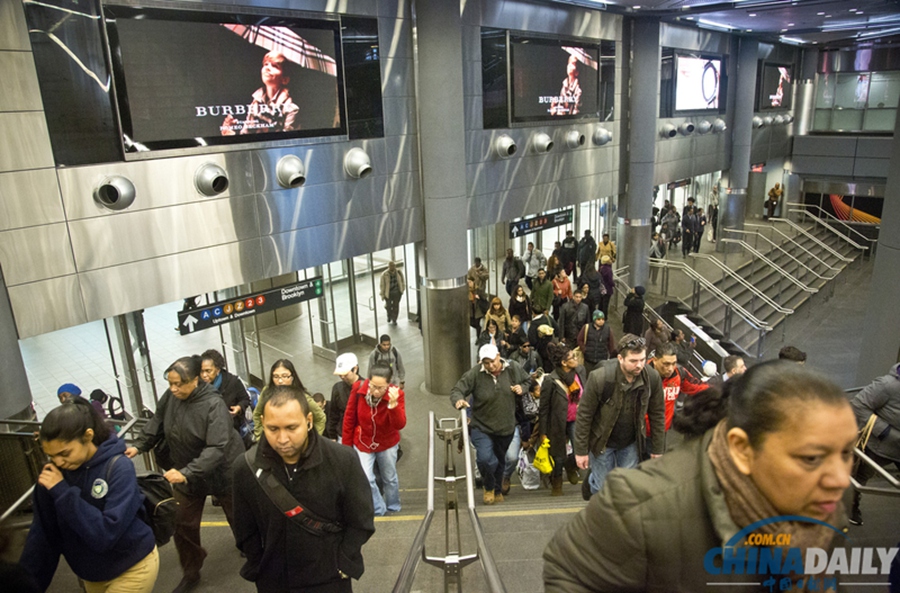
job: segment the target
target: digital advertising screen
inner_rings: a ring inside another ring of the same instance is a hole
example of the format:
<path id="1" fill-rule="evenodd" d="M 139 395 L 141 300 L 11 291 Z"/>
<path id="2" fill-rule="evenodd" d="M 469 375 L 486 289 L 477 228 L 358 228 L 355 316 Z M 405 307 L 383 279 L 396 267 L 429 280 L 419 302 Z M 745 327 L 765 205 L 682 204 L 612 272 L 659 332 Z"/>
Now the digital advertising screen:
<path id="1" fill-rule="evenodd" d="M 790 109 L 792 104 L 792 67 L 789 65 L 765 63 L 761 70 L 759 109 Z"/>
<path id="2" fill-rule="evenodd" d="M 536 39 L 510 36 L 512 85 L 512 122 L 550 121 L 559 118 L 599 117 L 599 72 L 600 54 L 598 46 L 565 41 Z"/>
<path id="3" fill-rule="evenodd" d="M 333 21 L 107 6 L 105 12 L 125 152 L 129 152 L 346 134 L 342 87 L 339 22 Z"/>
<path id="4" fill-rule="evenodd" d="M 722 60 L 715 58 L 708 58 L 680 55 L 675 55 L 675 111 L 684 111 L 719 110 L 719 104 L 722 75 Z"/>

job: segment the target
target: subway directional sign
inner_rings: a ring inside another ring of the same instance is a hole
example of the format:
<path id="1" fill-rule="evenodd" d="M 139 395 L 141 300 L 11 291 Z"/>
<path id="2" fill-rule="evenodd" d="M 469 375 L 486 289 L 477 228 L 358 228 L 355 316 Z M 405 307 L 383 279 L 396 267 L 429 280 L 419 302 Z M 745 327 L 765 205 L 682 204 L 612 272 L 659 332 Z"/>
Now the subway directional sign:
<path id="1" fill-rule="evenodd" d="M 573 223 L 574 209 L 569 208 L 561 211 L 529 217 L 510 223 L 510 238 L 514 238 L 543 230 L 565 225 Z"/>
<path id="2" fill-rule="evenodd" d="M 316 277 L 289 285 L 210 304 L 193 310 L 178 313 L 178 327 L 182 336 L 205 329 L 290 305 L 299 303 L 320 297 L 323 293 L 323 277 Z"/>

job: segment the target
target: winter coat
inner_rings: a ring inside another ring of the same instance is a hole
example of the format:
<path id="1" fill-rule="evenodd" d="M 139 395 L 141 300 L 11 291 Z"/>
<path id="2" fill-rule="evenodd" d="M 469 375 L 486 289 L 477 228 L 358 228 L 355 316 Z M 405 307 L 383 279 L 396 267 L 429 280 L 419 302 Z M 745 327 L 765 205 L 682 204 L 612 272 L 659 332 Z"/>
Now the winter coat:
<path id="1" fill-rule="evenodd" d="M 615 243 L 612 240 L 607 243 L 603 243 L 602 240 L 598 245 L 595 260 L 600 261 L 603 255 L 609 256 L 612 262 L 615 262 L 617 254 Z"/>
<path id="2" fill-rule="evenodd" d="M 872 413 L 878 415 L 866 448 L 876 454 L 900 463 L 900 364 L 895 364 L 887 375 L 880 377 L 856 394 L 851 403 L 855 413 L 860 427 L 864 427 Z"/>
<path id="3" fill-rule="evenodd" d="M 249 466 L 243 458 L 237 460 L 234 470 L 233 504 L 235 509 L 233 530 L 237 545 L 247 558 L 240 572 L 242 578 L 255 582 L 260 593 L 340 593 L 350 589 L 338 571 L 357 579 L 364 573 L 364 566 L 361 548 L 374 532 L 374 507 L 368 480 L 354 451 L 310 432 L 308 448 L 301 457 L 295 473 L 289 478 L 283 461 L 264 439 L 249 451 L 259 467 L 269 471 L 303 506 L 322 518 L 342 526 L 339 533 L 312 534 L 288 517 L 272 503 L 257 481 Z"/>
<path id="4" fill-rule="evenodd" d="M 579 266 L 585 267 L 593 263 L 597 247 L 596 240 L 591 236 L 585 236 L 578 242 L 578 249 L 577 253 Z"/>
<path id="5" fill-rule="evenodd" d="M 675 369 L 670 377 L 666 378 L 662 378 L 662 382 L 665 404 L 665 430 L 668 431 L 671 427 L 675 414 L 676 402 L 679 400 L 682 393 L 688 396 L 693 396 L 709 388 L 709 384 L 701 382 L 690 373 L 687 369 L 680 365 L 676 365 Z M 647 429 L 648 435 L 650 430 L 649 419 L 645 419 L 647 422 Z M 648 365 L 652 363 L 652 359 L 647 362 Z"/>
<path id="6" fill-rule="evenodd" d="M 561 265 L 565 267 L 572 262 L 572 264 L 576 261 L 578 245 L 578 241 L 573 235 L 572 237 L 566 236 L 561 243 L 561 248 L 559 257 Z"/>
<path id="7" fill-rule="evenodd" d="M 626 396 L 637 398 L 634 418 L 639 458 L 643 457 L 644 443 L 644 416 L 649 415 L 651 422 L 652 454 L 662 454 L 665 449 L 665 427 L 664 398 L 661 379 L 658 373 L 648 365 L 631 384 L 627 383 L 620 368 L 618 360 L 614 359 L 601 365 L 589 375 L 579 406 L 576 424 L 574 449 L 577 456 L 591 453 L 598 456 L 605 451 L 607 442 L 615 425 Z M 606 403 L 601 402 L 606 381 L 614 381 L 616 386 Z"/>
<path id="8" fill-rule="evenodd" d="M 532 317 L 532 300 L 526 295 L 523 301 L 518 301 L 515 296 L 510 297 L 509 303 L 507 311 L 510 318 L 517 314 L 523 323 Z M 505 331 L 509 326 L 506 328 L 501 328 L 501 331 Z"/>
<path id="9" fill-rule="evenodd" d="M 583 302 L 576 304 L 576 301 L 572 300 L 562 307 L 559 322 L 566 343 L 573 347 L 576 341 L 578 334 L 591 319 L 591 310 L 588 305 Z"/>
<path id="10" fill-rule="evenodd" d="M 525 270 L 525 266 L 521 259 L 518 256 L 514 256 L 510 259 L 504 259 L 501 275 L 501 281 L 508 281 L 514 283 L 518 283 L 524 276 Z"/>
<path id="11" fill-rule="evenodd" d="M 623 332 L 633 334 L 640 337 L 643 333 L 643 311 L 645 303 L 643 297 L 632 292 L 627 295 L 624 301 L 624 305 L 626 309 L 623 315 Z"/>
<path id="12" fill-rule="evenodd" d="M 466 277 L 467 280 L 472 280 L 476 289 L 484 289 L 490 276 L 489 270 L 483 265 L 477 267 L 474 265 L 468 269 Z"/>
<path id="13" fill-rule="evenodd" d="M 245 413 L 250 404 L 250 399 L 246 389 L 242 381 L 236 376 L 223 369 L 219 374 L 221 381 L 220 385 L 214 388 L 220 393 L 223 400 L 230 411 L 230 408 L 238 405 L 242 408 L 240 414 L 236 416 L 232 416 L 232 421 L 235 429 L 241 429 L 245 420 Z"/>
<path id="14" fill-rule="evenodd" d="M 540 269 L 542 268 L 546 269 L 547 259 L 546 257 L 538 248 L 531 251 L 526 251 L 522 258 L 523 263 L 526 265 L 526 275 L 532 278 L 536 278 Z"/>
<path id="15" fill-rule="evenodd" d="M 368 378 L 371 378 L 371 373 L 373 368 L 378 365 L 382 365 L 387 366 L 392 369 L 392 380 L 396 383 L 405 383 L 405 367 L 399 351 L 393 346 L 386 352 L 381 350 L 380 346 L 376 346 L 370 354 L 368 361 Z"/>
<path id="16" fill-rule="evenodd" d="M 607 295 L 612 295 L 615 289 L 615 282 L 611 264 L 600 265 L 599 272 L 602 283 L 607 292 Z"/>
<path id="17" fill-rule="evenodd" d="M 390 296 L 391 274 L 389 270 L 385 270 L 380 277 L 380 295 L 383 301 L 385 300 Z M 395 272 L 397 277 L 396 280 L 401 296 L 405 290 L 405 281 L 403 273 L 398 268 Z"/>
<path id="18" fill-rule="evenodd" d="M 198 496 L 224 494 L 230 490 L 230 468 L 234 459 L 244 452 L 245 448 L 238 433 L 234 430 L 231 416 L 222 398 L 211 385 L 199 381 L 198 386 L 186 400 L 176 399 L 168 389 L 163 395 L 156 409 L 163 409 L 147 422 L 133 445 L 141 452 L 149 452 L 160 440 L 165 439 L 173 466 L 187 479 L 187 483 L 178 485 L 191 495 Z"/>
<path id="19" fill-rule="evenodd" d="M 577 343 L 583 354 L 585 361 L 594 364 L 611 358 L 615 352 L 615 345 L 613 333 L 608 323 L 604 323 L 602 327 L 598 329 L 592 321 L 590 324 L 582 328 L 577 337 Z"/>
<path id="20" fill-rule="evenodd" d="M 487 326 L 488 321 L 493 320 L 497 323 L 500 332 L 504 332 L 511 326 L 511 317 L 509 312 L 504 308 L 501 313 L 495 313 L 493 308 L 489 308 L 484 315 L 484 327 Z M 526 319 L 522 319 L 523 323 Z"/>
<path id="21" fill-rule="evenodd" d="M 388 450 L 400 442 L 400 431 L 406 426 L 405 393 L 400 389 L 397 407 L 389 409 L 389 397 L 386 391 L 374 407 L 370 406 L 366 398 L 369 388 L 369 380 L 357 382 L 351 391 L 344 417 L 342 440 L 342 444 L 355 447 L 364 453 L 375 453 Z"/>
<path id="22" fill-rule="evenodd" d="M 342 380 L 337 382 L 333 385 L 329 407 L 329 412 L 327 416 L 326 428 L 323 434 L 326 438 L 334 440 L 342 437 L 343 420 L 352 387 Z"/>
<path id="23" fill-rule="evenodd" d="M 548 277 L 542 282 L 536 279 L 534 282 L 531 297 L 533 307 L 541 307 L 543 311 L 550 311 L 553 303 L 554 291 L 553 281 Z"/>
<path id="24" fill-rule="evenodd" d="M 540 435 L 550 438 L 550 456 L 558 458 L 566 456 L 568 435 L 566 430 L 569 401 L 568 391 L 563 389 L 558 382 L 562 382 L 558 368 L 544 376 L 541 388 L 539 426 Z M 586 374 L 584 366 L 578 366 L 575 371 L 581 381 L 582 386 L 586 385 Z"/>
<path id="25" fill-rule="evenodd" d="M 531 381 L 530 375 L 516 362 L 502 360 L 503 368 L 497 378 L 483 370 L 482 364 L 477 364 L 465 373 L 451 390 L 450 399 L 452 404 L 471 396 L 471 426 L 489 435 L 505 436 L 513 434 L 516 426 L 515 412 L 517 395 L 512 392 L 511 387 L 518 384 L 526 394 Z"/>
<path id="26" fill-rule="evenodd" d="M 32 496 L 34 515 L 20 563 L 35 580 L 42 592 L 50 586 L 61 554 L 79 578 L 98 583 L 116 578 L 152 552 L 156 545 L 152 530 L 138 515 L 143 503 L 143 495 L 138 487 L 134 465 L 124 454 L 127 445 L 114 434 L 98 446 L 94 456 L 74 471 L 61 470 L 64 480 L 49 490 L 38 483 Z M 109 461 L 117 455 L 121 456 L 108 468 Z"/>
<path id="27" fill-rule="evenodd" d="M 660 458 L 644 462 L 636 469 L 612 472 L 607 476 L 604 487 L 581 512 L 556 533 L 544 551 L 544 592 L 549 593 L 588 593 L 630 591 L 653 593 L 695 593 L 705 591 L 758 591 L 759 587 L 711 587 L 706 584 L 713 580 L 720 582 L 752 582 L 762 580 L 756 575 L 711 575 L 704 569 L 704 557 L 711 549 L 720 548 L 739 531 L 729 512 L 707 451 L 713 434 L 712 430 Z M 836 528 L 846 528 L 846 518 L 841 518 Z"/>

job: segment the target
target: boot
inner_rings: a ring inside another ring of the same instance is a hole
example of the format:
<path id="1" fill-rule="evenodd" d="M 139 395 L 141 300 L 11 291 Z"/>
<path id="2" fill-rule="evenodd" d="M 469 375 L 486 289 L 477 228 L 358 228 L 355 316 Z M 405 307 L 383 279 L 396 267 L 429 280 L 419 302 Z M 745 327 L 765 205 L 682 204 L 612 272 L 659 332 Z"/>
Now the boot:
<path id="1" fill-rule="evenodd" d="M 576 485 L 580 482 L 580 478 L 577 466 L 573 456 L 568 456 L 565 463 L 565 469 L 567 478 L 570 484 Z"/>
<path id="2" fill-rule="evenodd" d="M 563 496 L 563 489 L 562 487 L 563 483 L 563 479 L 561 475 L 551 477 L 551 485 L 552 487 L 551 496 Z"/>
<path id="3" fill-rule="evenodd" d="M 849 521 L 852 525 L 861 526 L 863 525 L 863 519 L 861 513 L 860 506 L 861 494 L 859 491 L 855 490 L 853 494 L 853 500 L 852 509 L 850 514 Z"/>

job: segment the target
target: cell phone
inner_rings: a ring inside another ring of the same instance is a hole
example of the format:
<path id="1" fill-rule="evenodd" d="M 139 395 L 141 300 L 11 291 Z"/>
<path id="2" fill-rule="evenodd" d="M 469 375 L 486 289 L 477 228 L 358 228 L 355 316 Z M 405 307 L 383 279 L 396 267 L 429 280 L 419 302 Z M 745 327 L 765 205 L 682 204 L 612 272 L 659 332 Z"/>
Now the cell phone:
<path id="1" fill-rule="evenodd" d="M 696 337 L 694 336 L 692 336 L 690 341 L 693 345 L 696 341 Z"/>

